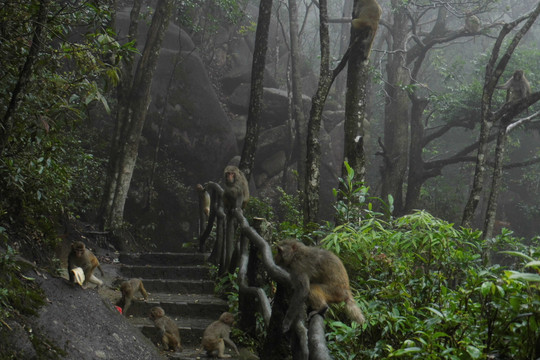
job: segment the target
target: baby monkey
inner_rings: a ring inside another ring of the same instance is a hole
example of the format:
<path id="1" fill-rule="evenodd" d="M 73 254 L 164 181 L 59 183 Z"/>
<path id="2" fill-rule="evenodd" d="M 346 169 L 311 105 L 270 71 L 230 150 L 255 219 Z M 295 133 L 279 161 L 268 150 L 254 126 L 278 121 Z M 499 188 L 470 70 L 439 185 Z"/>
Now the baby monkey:
<path id="1" fill-rule="evenodd" d="M 153 307 L 150 311 L 149 317 L 154 323 L 155 327 L 159 329 L 160 333 L 160 339 L 164 346 L 165 350 L 174 351 L 182 351 L 182 348 L 180 339 L 179 330 L 177 325 L 172 319 L 165 315 L 165 311 L 160 307 Z"/>
<path id="2" fill-rule="evenodd" d="M 117 304 L 118 306 L 122 307 L 122 313 L 127 316 L 127 312 L 131 304 L 133 299 L 136 292 L 139 291 L 144 298 L 145 302 L 148 298 L 148 295 L 144 287 L 142 280 L 137 278 L 133 278 L 129 280 L 122 282 L 120 286 L 120 290 L 122 294 L 122 298 L 120 300 Z"/>
<path id="3" fill-rule="evenodd" d="M 234 315 L 229 312 L 223 312 L 217 321 L 215 321 L 206 328 L 203 334 L 201 351 L 206 350 L 208 356 L 211 356 L 221 358 L 230 358 L 231 356 L 227 354 L 224 354 L 225 350 L 225 342 L 233 349 L 238 356 L 239 352 L 234 342 L 230 338 L 231 327 L 234 322 Z"/>
<path id="4" fill-rule="evenodd" d="M 83 242 L 79 241 L 74 241 L 71 246 L 71 250 L 68 256 L 68 264 L 67 268 L 70 282 L 76 284 L 77 280 L 75 276 L 76 268 L 81 268 L 84 273 L 84 280 L 82 284 L 83 288 L 86 288 L 88 282 L 94 283 L 99 287 L 103 285 L 103 281 L 99 279 L 93 274 L 95 269 L 98 268 L 103 276 L 105 276 L 96 257 L 91 251 L 86 248 Z"/>
<path id="5" fill-rule="evenodd" d="M 345 311 L 351 319 L 361 324 L 365 321 L 363 314 L 353 298 L 350 288 L 348 275 L 342 261 L 334 254 L 327 250 L 314 247 L 309 247 L 294 239 L 281 240 L 277 245 L 276 264 L 290 271 L 294 292 L 283 323 L 283 331 L 287 332 L 302 310 L 305 299 L 312 311 L 310 316 L 318 313 L 322 315 L 326 312 L 329 303 L 345 302 Z"/>

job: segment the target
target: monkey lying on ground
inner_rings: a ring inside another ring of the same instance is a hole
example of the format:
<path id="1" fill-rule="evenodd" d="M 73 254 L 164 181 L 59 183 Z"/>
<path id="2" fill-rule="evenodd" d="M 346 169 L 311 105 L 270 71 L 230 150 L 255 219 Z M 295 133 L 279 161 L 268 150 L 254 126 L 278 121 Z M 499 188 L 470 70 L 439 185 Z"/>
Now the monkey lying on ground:
<path id="1" fill-rule="evenodd" d="M 101 268 L 98 260 L 94 254 L 89 250 L 85 246 L 81 241 L 74 241 L 71 246 L 71 250 L 68 256 L 68 264 L 67 268 L 70 282 L 75 284 L 78 280 L 75 277 L 74 269 L 78 267 L 81 268 L 84 273 L 84 280 L 82 285 L 84 289 L 89 282 L 96 284 L 98 288 L 103 285 L 103 281 L 99 279 L 93 274 L 96 267 L 100 270 L 102 276 L 105 276 Z"/>
<path id="2" fill-rule="evenodd" d="M 247 180 L 244 174 L 237 166 L 229 165 L 224 170 L 224 192 L 223 197 L 224 207 L 227 211 L 236 208 L 245 208 L 246 205 L 249 199 L 249 188 Z"/>
<path id="3" fill-rule="evenodd" d="M 311 310 L 310 316 L 317 313 L 324 315 L 329 303 L 345 302 L 345 309 L 349 317 L 360 324 L 365 321 L 363 314 L 353 298 L 350 288 L 348 275 L 340 259 L 330 251 L 314 247 L 309 247 L 294 239 L 281 240 L 277 245 L 277 254 L 275 260 L 277 265 L 281 266 L 290 272 L 293 285 L 293 295 L 283 323 L 283 331 L 285 332 L 289 330 L 294 320 L 298 317 L 306 299 Z"/>
<path id="4" fill-rule="evenodd" d="M 154 323 L 155 327 L 160 330 L 160 339 L 164 346 L 165 350 L 176 351 L 182 351 L 182 349 L 178 327 L 176 323 L 171 319 L 167 316 L 165 316 L 165 311 L 160 307 L 153 307 L 150 311 L 149 317 Z"/>
<path id="5" fill-rule="evenodd" d="M 237 355 L 239 355 L 239 351 L 234 343 L 230 338 L 231 327 L 234 322 L 234 315 L 229 312 L 223 312 L 217 321 L 215 321 L 206 328 L 203 334 L 201 351 L 206 350 L 208 356 L 213 356 L 214 358 L 217 352 L 217 358 L 228 358 L 232 356 L 224 354 L 225 348 L 225 342 L 234 350 Z"/>
<path id="6" fill-rule="evenodd" d="M 122 294 L 122 299 L 121 297 L 120 301 L 116 304 L 122 307 L 122 312 L 125 316 L 131 304 L 134 296 L 137 291 L 141 293 L 144 298 L 144 300 L 148 300 L 148 295 L 144 287 L 142 280 L 137 278 L 133 278 L 123 282 L 120 286 L 120 290 Z"/>
<path id="7" fill-rule="evenodd" d="M 495 87 L 498 89 L 506 89 L 507 91 L 506 102 L 512 102 L 521 99 L 530 95 L 531 93 L 531 88 L 529 83 L 524 74 L 523 70 L 515 70 L 512 77 L 505 84 Z"/>

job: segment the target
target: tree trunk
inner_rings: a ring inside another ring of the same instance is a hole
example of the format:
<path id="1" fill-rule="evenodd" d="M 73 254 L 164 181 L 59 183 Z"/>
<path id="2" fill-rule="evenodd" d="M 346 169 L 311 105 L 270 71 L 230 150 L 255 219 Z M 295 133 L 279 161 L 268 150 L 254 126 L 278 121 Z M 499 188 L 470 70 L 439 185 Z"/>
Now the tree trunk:
<path id="1" fill-rule="evenodd" d="M 306 195 L 304 203 L 304 225 L 317 221 L 319 208 L 320 168 L 320 150 L 319 135 L 321 123 L 322 113 L 326 99 L 334 78 L 329 68 L 330 61 L 329 50 L 329 41 L 327 7 L 327 0 L 320 0 L 319 5 L 320 33 L 321 63 L 320 66 L 320 76 L 317 90 L 314 96 L 313 95 L 308 126 L 307 143 L 306 172 L 305 183 Z"/>
<path id="2" fill-rule="evenodd" d="M 495 161 L 492 180 L 491 191 L 488 200 L 484 225 L 483 234 L 483 239 L 489 239 L 492 237 L 497 208 L 498 195 L 500 191 L 503 169 L 503 165 L 506 141 L 506 134 L 507 124 L 500 123 L 495 154 Z"/>
<path id="3" fill-rule="evenodd" d="M 471 227 L 475 211 L 479 202 L 483 188 L 483 178 L 485 170 L 485 164 L 488 138 L 493 122 L 493 114 L 491 108 L 491 103 L 494 90 L 499 78 L 506 67 L 515 49 L 524 35 L 527 33 L 538 17 L 540 13 L 540 1 L 531 13 L 527 15 L 527 20 L 520 30 L 516 33 L 502 56 L 499 53 L 504 40 L 511 30 L 524 20 L 524 18 L 520 18 L 504 25 L 500 32 L 496 41 L 486 68 L 481 108 L 481 127 L 475 172 L 470 194 L 464 210 L 461 225 L 464 227 Z"/>
<path id="4" fill-rule="evenodd" d="M 357 33 L 351 26 L 350 43 L 350 56 L 348 60 L 345 105 L 344 138 L 344 159 L 354 171 L 356 181 L 365 181 L 365 154 L 363 146 L 364 129 L 364 125 L 366 121 L 366 89 L 368 81 L 368 69 L 367 62 L 362 56 L 366 52 L 361 48 L 366 45 L 358 39 L 364 34 Z M 347 173 L 347 168 L 342 163 L 342 177 L 346 179 Z M 360 8 L 355 4 L 360 0 L 356 0 L 352 9 Z M 353 10 L 352 14 L 352 18 L 357 18 L 359 14 L 355 14 Z M 339 183 L 339 188 L 344 191 L 343 184 Z"/>
<path id="5" fill-rule="evenodd" d="M 243 172 L 249 181 L 251 174 L 254 164 L 255 152 L 257 148 L 260 125 L 261 109 L 263 90 L 263 85 L 265 65 L 272 6 L 272 0 L 261 0 L 259 8 L 259 13 L 256 33 L 251 76 L 251 89 L 247 123 L 246 128 L 246 134 L 239 167 Z"/>
<path id="6" fill-rule="evenodd" d="M 3 117 L 0 126 L 0 156 L 2 156 L 7 145 L 8 141 L 14 122 L 14 115 L 17 111 L 22 99 L 26 87 L 32 76 L 34 65 L 38 58 L 40 49 L 44 41 L 44 30 L 47 25 L 47 17 L 50 0 L 41 0 L 36 18 L 34 22 L 34 33 L 31 45 L 25 62 L 21 71 L 17 82 L 13 90 L 9 104 Z"/>
<path id="7" fill-rule="evenodd" d="M 120 101 L 117 116 L 117 135 L 112 148 L 109 168 L 111 180 L 104 192 L 104 210 L 103 217 L 105 226 L 117 227 L 122 223 L 125 203 L 138 154 L 139 143 L 150 100 L 150 89 L 159 54 L 164 33 L 168 25 L 172 10 L 173 0 L 159 0 L 147 35 L 146 43 L 133 78 L 131 86 L 127 87 L 122 87 L 121 91 L 128 91 L 125 105 Z M 121 93 L 118 98 L 122 100 L 126 93 Z"/>
<path id="8" fill-rule="evenodd" d="M 401 50 L 406 48 L 406 43 L 408 39 L 407 23 L 408 21 L 406 9 L 398 0 L 392 0 L 393 12 L 392 42 L 388 56 L 387 71 L 387 80 L 385 88 L 387 96 L 385 108 L 384 127 L 384 144 L 383 155 L 384 159 L 381 176 L 382 187 L 381 196 L 385 201 L 389 195 L 393 195 L 396 213 L 401 214 L 403 205 L 403 187 L 407 170 L 409 139 L 409 99 L 404 87 L 410 83 L 410 79 L 406 65 L 406 54 Z"/>
<path id="9" fill-rule="evenodd" d="M 289 0 L 290 41 L 291 61 L 291 70 L 292 100 L 292 118 L 295 125 L 296 135 L 296 141 L 298 152 L 298 178 L 303 180 L 306 173 L 306 123 L 303 106 L 301 77 L 299 67 L 298 28 L 298 13 L 296 0 Z M 304 181 L 298 181 L 298 190 L 304 195 Z"/>

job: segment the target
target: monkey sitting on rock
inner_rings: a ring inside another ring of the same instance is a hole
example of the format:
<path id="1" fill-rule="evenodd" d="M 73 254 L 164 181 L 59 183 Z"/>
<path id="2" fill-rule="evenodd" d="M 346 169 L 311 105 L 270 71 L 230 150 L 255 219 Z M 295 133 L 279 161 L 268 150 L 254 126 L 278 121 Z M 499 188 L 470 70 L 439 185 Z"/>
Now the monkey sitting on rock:
<path id="1" fill-rule="evenodd" d="M 74 241 L 71 246 L 71 250 L 68 256 L 68 265 L 67 267 L 70 283 L 79 283 L 83 278 L 82 287 L 85 288 L 89 282 L 96 284 L 99 289 L 104 283 L 93 274 L 97 267 L 100 271 L 102 276 L 105 276 L 96 256 L 89 250 L 85 246 L 83 242 L 79 241 Z M 76 268 L 80 268 L 84 274 L 84 277 L 76 274 L 79 270 Z"/>
<path id="2" fill-rule="evenodd" d="M 282 240 L 277 245 L 277 254 L 275 258 L 276 264 L 286 269 L 290 273 L 294 292 L 283 323 L 283 331 L 287 333 L 293 322 L 299 315 L 306 299 L 311 310 L 310 316 L 317 314 L 324 315 L 330 303 L 336 303 L 345 302 L 345 311 L 351 319 L 361 324 L 365 321 L 364 317 L 353 297 L 350 288 L 348 275 L 344 266 L 340 259 L 330 251 L 319 248 L 306 246 L 302 242 L 292 239 Z"/>

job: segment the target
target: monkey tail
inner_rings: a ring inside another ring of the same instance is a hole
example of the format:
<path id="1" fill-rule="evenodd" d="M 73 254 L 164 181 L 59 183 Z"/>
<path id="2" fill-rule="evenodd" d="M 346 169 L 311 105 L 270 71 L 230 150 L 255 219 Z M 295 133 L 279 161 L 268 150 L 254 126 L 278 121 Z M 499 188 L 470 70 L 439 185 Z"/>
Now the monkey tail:
<path id="1" fill-rule="evenodd" d="M 354 299 L 351 294 L 347 300 L 346 300 L 345 304 L 346 303 L 345 309 L 347 314 L 348 314 L 349 318 L 360 324 L 364 324 L 365 320 L 364 316 L 358 305 Z"/>

